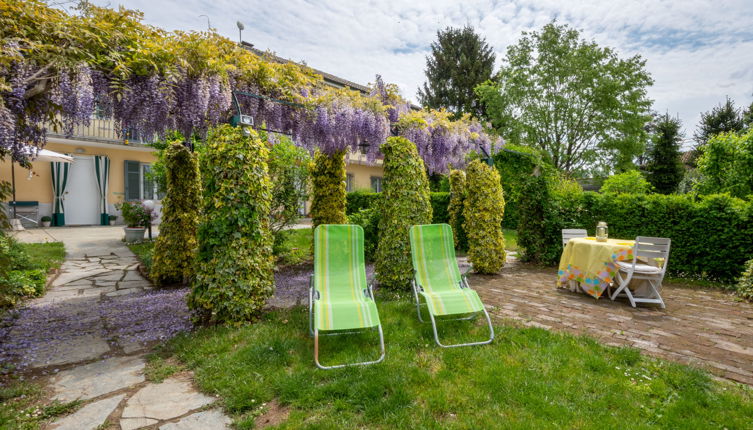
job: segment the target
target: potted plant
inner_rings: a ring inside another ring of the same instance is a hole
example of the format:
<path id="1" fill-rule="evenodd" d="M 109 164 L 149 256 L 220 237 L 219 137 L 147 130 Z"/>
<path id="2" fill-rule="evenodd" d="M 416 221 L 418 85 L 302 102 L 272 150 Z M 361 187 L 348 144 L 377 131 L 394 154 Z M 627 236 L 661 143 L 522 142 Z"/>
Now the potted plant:
<path id="1" fill-rule="evenodd" d="M 109 215 L 108 217 L 109 221 L 109 225 L 114 225 L 118 217 L 115 215 Z"/>
<path id="2" fill-rule="evenodd" d="M 42 226 L 46 228 L 49 227 L 50 227 L 52 219 L 50 216 L 42 216 L 41 219 Z"/>
<path id="3" fill-rule="evenodd" d="M 126 226 L 124 227 L 125 235 L 125 241 L 129 243 L 143 241 L 147 225 L 150 224 L 156 215 L 152 209 L 150 209 L 138 201 L 127 201 L 116 204 L 116 208 L 120 210 Z"/>

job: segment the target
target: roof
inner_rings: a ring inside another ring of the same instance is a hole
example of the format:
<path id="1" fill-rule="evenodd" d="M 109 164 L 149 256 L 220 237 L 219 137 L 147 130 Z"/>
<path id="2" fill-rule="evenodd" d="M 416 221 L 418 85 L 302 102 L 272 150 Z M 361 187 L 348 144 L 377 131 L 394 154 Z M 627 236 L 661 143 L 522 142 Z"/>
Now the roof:
<path id="1" fill-rule="evenodd" d="M 331 74 L 314 68 L 310 68 L 315 72 L 323 77 L 325 83 L 338 88 L 347 87 L 365 94 L 370 94 L 370 87 L 365 86 Z M 303 64 L 280 57 L 270 51 L 263 51 L 256 48 L 251 43 L 243 41 L 241 44 L 244 48 L 252 52 L 257 55 L 271 59 L 273 61 L 280 63 L 292 63 L 301 65 Z"/>

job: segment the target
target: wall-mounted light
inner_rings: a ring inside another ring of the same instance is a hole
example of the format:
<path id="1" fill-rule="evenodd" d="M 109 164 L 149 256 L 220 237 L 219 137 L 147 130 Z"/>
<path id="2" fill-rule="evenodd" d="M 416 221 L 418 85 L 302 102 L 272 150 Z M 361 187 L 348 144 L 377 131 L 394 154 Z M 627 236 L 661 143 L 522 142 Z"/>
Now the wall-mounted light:
<path id="1" fill-rule="evenodd" d="M 83 148 L 79 148 L 81 147 L 75 149 L 75 153 L 81 154 L 86 152 L 87 151 Z"/>

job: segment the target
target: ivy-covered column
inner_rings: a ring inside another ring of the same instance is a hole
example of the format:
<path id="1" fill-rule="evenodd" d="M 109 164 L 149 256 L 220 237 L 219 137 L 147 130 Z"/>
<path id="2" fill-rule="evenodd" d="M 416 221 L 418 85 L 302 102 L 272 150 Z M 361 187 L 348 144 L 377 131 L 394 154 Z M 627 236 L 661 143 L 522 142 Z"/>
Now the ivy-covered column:
<path id="1" fill-rule="evenodd" d="M 314 158 L 314 165 L 311 173 L 312 193 L 312 204 L 310 212 L 313 229 L 322 224 L 343 224 L 347 223 L 346 210 L 346 176 L 344 156 L 346 150 L 339 150 L 330 155 L 317 151 Z"/>
<path id="2" fill-rule="evenodd" d="M 415 144 L 403 137 L 391 137 L 380 148 L 384 156 L 384 176 L 383 193 L 380 200 L 379 240 L 375 260 L 376 278 L 381 286 L 396 289 L 409 290 L 413 272 L 410 251 L 409 230 L 411 226 L 431 223 L 432 217 L 428 180 L 423 160 L 419 156 Z"/>
<path id="3" fill-rule="evenodd" d="M 201 158 L 201 174 L 203 181 L 203 211 L 198 233 L 199 245 L 197 271 L 193 287 L 188 299 L 189 306 L 196 314 L 199 321 L 206 323 L 239 323 L 257 318 L 267 300 L 274 292 L 272 241 L 269 222 L 271 187 L 267 165 L 268 149 L 253 130 L 248 136 L 239 128 L 224 125 L 210 131 L 206 149 Z"/>
<path id="4" fill-rule="evenodd" d="M 466 195 L 466 176 L 464 171 L 454 169 L 450 171 L 449 179 L 450 187 L 450 201 L 448 206 L 449 222 L 453 230 L 455 246 L 458 250 L 467 250 L 467 240 L 463 224 L 465 220 L 463 214 Z"/>
<path id="5" fill-rule="evenodd" d="M 154 249 L 153 261 L 150 276 L 157 285 L 186 282 L 193 277 L 196 261 L 197 237 L 201 200 L 201 189 L 197 157 L 180 143 L 173 143 L 165 151 L 165 171 L 167 191 L 166 197 L 162 201 L 162 222 L 160 226 L 160 234 L 157 238 Z"/>
<path id="6" fill-rule="evenodd" d="M 465 220 L 464 227 L 468 242 L 468 258 L 476 273 L 495 274 L 504 266 L 506 255 L 504 247 L 504 237 L 501 228 L 505 205 L 499 172 L 494 167 L 490 166 L 479 160 L 475 160 L 468 164 L 466 195 L 464 211 Z"/>

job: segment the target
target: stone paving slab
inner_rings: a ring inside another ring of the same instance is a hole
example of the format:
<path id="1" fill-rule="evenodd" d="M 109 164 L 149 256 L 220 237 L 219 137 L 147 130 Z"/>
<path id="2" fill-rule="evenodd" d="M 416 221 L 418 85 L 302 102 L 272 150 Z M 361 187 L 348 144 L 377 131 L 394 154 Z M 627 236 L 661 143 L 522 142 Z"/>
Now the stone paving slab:
<path id="1" fill-rule="evenodd" d="M 649 354 L 679 362 L 704 367 L 714 374 L 753 386 L 753 305 L 737 301 L 734 296 L 720 291 L 692 289 L 665 282 L 662 294 L 668 308 L 663 309 L 653 306 L 631 307 L 625 300 L 611 301 L 605 297 L 598 300 L 584 294 L 574 293 L 555 287 L 556 269 L 530 266 L 509 258 L 508 265 L 496 276 L 472 275 L 469 281 L 472 287 L 477 290 L 485 304 L 494 308 L 491 312 L 495 317 L 515 320 L 524 325 L 588 335 L 610 345 L 626 345 L 638 348 Z"/>
<path id="2" fill-rule="evenodd" d="M 48 429 L 51 430 L 94 430 L 101 426 L 125 396 L 125 394 L 121 394 L 91 403 L 83 407 L 74 413 L 63 418 L 53 423 Z"/>
<path id="3" fill-rule="evenodd" d="M 194 414 L 186 417 L 174 423 L 170 423 L 160 426 L 158 430 L 222 430 L 230 428 L 231 420 L 218 409 L 211 410 L 200 412 Z"/>
<path id="4" fill-rule="evenodd" d="M 128 400 L 122 414 L 122 418 L 146 418 L 160 420 L 166 420 L 177 417 L 212 403 L 215 399 L 200 393 L 194 390 L 188 377 L 172 377 L 159 384 L 150 384 L 141 389 Z"/>
<path id="5" fill-rule="evenodd" d="M 55 393 L 53 398 L 61 401 L 86 400 L 116 391 L 144 381 L 143 370 L 145 363 L 141 357 L 116 357 L 77 367 L 61 372 L 51 379 L 51 387 Z"/>

